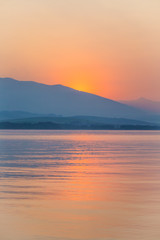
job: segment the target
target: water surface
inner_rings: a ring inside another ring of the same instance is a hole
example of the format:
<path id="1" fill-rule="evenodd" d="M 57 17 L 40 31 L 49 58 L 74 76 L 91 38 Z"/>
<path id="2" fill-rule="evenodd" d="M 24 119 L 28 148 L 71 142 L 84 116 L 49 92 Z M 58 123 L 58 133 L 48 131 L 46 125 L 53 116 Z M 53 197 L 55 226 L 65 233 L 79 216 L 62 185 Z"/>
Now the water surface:
<path id="1" fill-rule="evenodd" d="M 160 235 L 160 131 L 55 131 L 37 130 L 33 131 L 27 130 L 2 130 L 0 133 L 0 239 L 3 240 L 160 240 Z"/>

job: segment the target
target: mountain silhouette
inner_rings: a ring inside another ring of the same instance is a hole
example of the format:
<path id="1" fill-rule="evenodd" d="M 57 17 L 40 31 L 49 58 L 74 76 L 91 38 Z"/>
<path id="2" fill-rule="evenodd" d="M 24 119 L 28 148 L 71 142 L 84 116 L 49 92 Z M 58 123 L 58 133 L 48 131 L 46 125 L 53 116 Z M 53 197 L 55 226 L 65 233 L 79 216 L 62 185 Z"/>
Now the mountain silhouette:
<path id="1" fill-rule="evenodd" d="M 139 99 L 128 101 L 122 101 L 120 102 L 128 105 L 131 106 L 138 108 L 142 110 L 149 111 L 155 114 L 160 114 L 160 101 L 153 101 L 149 99 L 143 98 L 137 98 Z"/>
<path id="2" fill-rule="evenodd" d="M 77 115 L 90 116 L 106 117 L 115 118 L 125 118 L 145 120 L 148 116 L 146 112 L 116 101 L 109 99 L 93 94 L 76 90 L 62 85 L 48 85 L 35 82 L 31 81 L 20 81 L 10 78 L 0 78 L 0 111 L 21 111 L 30 112 L 36 114 L 54 114 L 64 116 L 73 116 Z"/>

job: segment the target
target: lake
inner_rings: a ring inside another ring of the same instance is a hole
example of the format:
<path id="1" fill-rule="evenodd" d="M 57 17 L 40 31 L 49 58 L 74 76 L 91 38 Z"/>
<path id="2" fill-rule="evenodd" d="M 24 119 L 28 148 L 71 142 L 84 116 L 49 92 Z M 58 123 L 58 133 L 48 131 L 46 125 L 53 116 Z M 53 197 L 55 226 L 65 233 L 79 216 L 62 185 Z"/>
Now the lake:
<path id="1" fill-rule="evenodd" d="M 160 240 L 160 131 L 63 131 L 53 130 L 49 131 L 43 130 L 0 130 L 0 239 L 4 240 Z"/>

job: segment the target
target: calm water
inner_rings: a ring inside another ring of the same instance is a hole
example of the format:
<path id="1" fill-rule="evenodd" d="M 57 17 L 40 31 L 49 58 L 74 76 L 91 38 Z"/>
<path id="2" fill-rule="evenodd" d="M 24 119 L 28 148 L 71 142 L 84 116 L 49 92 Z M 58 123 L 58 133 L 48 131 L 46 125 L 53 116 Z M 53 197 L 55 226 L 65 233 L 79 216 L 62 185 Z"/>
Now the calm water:
<path id="1" fill-rule="evenodd" d="M 115 240 L 160 240 L 160 132 L 148 131 L 27 131 L 17 131 L 0 131 L 0 240 Z"/>

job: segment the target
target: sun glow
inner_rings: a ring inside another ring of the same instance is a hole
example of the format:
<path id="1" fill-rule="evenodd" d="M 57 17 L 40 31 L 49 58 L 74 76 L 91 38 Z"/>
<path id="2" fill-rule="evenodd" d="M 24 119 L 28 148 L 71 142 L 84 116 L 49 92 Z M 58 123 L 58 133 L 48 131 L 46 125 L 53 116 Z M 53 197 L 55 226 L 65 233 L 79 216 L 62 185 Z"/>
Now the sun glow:
<path id="1" fill-rule="evenodd" d="M 80 72 L 82 73 L 76 73 L 71 76 L 71 84 L 70 86 L 75 89 L 81 91 L 92 93 L 94 93 L 93 84 L 93 78 L 94 80 L 93 75 L 92 77 L 90 73 L 82 72 L 84 73 Z"/>
<path id="2" fill-rule="evenodd" d="M 44 1 L 28 1 L 22 0 L 6 1 L 0 0 L 0 20 L 4 23 L 1 27 L 0 52 L 0 73 L 1 77 L 10 77 L 18 80 L 33 81 L 51 85 L 60 84 L 80 90 L 96 94 L 108 98 L 116 100 L 135 99 L 139 97 L 143 97 L 159 101 L 160 77 L 160 70 L 159 66 L 160 52 L 159 44 L 160 40 L 160 16 L 159 12 L 160 6 L 160 1 L 142 1 L 134 0 L 128 1 L 124 0 L 118 1 L 107 1 L 103 0 L 87 1 L 68 1 L 64 0 L 58 1 L 52 1 L 48 0 Z"/>
<path id="3" fill-rule="evenodd" d="M 72 88 L 73 88 L 79 91 L 90 92 L 90 89 L 88 85 L 87 87 L 87 84 L 83 82 L 75 82 L 77 83 L 73 84 Z"/>

